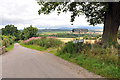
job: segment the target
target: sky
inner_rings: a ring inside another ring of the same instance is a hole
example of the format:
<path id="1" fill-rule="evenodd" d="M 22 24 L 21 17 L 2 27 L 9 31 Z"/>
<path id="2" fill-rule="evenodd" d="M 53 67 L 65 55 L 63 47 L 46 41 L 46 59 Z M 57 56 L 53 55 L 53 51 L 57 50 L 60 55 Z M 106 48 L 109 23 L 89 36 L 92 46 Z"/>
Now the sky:
<path id="1" fill-rule="evenodd" d="M 84 15 L 82 15 L 78 17 L 76 17 L 75 22 L 74 20 L 73 25 L 71 25 L 70 18 L 71 13 L 61 13 L 58 17 L 57 12 L 54 12 L 48 15 L 43 15 L 45 14 L 38 15 L 38 11 L 40 8 L 40 7 L 35 0 L 0 0 L 1 5 L 0 6 L 0 28 L 6 27 L 4 26 L 10 24 L 16 25 L 15 26 L 19 29 L 24 29 L 25 27 L 29 27 L 31 24 L 34 28 L 34 26 L 40 29 L 45 28 L 49 29 L 50 28 L 68 27 L 74 27 L 74 28 L 78 26 L 88 26 L 90 25 L 89 24 L 86 19 Z M 103 27 L 103 24 L 101 24 L 99 25 L 96 26 Z M 94 27 L 92 26 L 90 26 L 90 27 Z"/>

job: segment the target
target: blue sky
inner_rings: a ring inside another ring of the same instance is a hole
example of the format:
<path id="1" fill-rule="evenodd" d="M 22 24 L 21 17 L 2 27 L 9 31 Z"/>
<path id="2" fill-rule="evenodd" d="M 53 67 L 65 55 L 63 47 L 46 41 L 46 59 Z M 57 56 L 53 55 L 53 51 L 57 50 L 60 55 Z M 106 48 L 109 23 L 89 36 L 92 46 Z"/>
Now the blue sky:
<path id="1" fill-rule="evenodd" d="M 75 22 L 73 24 L 75 25 L 71 25 L 70 18 L 70 14 L 72 13 L 63 13 L 58 16 L 57 13 L 58 12 L 54 12 L 48 15 L 43 15 L 45 14 L 39 15 L 38 16 L 38 11 L 40 8 L 40 7 L 35 0 L 0 0 L 1 5 L 0 6 L 0 11 L 1 9 L 0 16 L 1 21 L 0 19 L 1 25 L 0 23 L 0 28 L 2 28 L 6 25 L 8 24 L 12 24 L 16 26 L 17 27 L 19 28 L 17 29 L 23 29 L 25 27 L 29 27 L 27 26 L 32 25 L 38 28 L 56 28 L 61 26 L 64 27 L 68 27 L 85 26 L 89 26 L 89 24 L 86 20 L 84 15 L 80 15 L 82 16 L 76 18 Z M 103 27 L 103 24 L 101 24 L 99 25 L 96 26 Z"/>

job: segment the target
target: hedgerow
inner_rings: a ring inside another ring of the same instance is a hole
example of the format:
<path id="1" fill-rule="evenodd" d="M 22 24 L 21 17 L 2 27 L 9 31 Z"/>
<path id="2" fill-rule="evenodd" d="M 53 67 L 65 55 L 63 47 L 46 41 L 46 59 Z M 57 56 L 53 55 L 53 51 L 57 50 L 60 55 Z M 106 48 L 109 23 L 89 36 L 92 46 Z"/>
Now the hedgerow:
<path id="1" fill-rule="evenodd" d="M 42 37 L 41 39 L 33 39 L 27 42 L 24 42 L 25 45 L 38 45 L 42 47 L 48 48 L 53 47 L 53 48 L 58 47 L 61 45 L 62 45 L 63 41 L 62 43 L 60 40 L 53 38 Z"/>

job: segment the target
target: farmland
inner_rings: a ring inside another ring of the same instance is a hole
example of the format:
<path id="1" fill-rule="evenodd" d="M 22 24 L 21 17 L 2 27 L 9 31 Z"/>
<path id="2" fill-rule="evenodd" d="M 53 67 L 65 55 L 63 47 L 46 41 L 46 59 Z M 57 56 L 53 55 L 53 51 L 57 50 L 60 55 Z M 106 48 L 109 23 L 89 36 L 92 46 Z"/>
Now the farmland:
<path id="1" fill-rule="evenodd" d="M 88 42 L 89 43 L 93 43 L 91 44 L 95 43 L 96 40 L 101 38 L 101 34 L 102 30 L 100 29 L 93 30 L 89 30 L 87 33 L 83 33 L 79 35 L 78 33 L 72 33 L 72 31 L 70 30 L 60 30 L 62 29 L 59 30 L 58 28 L 56 32 L 54 29 L 49 29 L 51 30 L 47 29 L 44 29 L 46 30 L 39 30 L 38 32 L 38 36 L 53 36 L 57 38 L 55 39 L 58 39 L 65 43 L 66 43 L 70 41 L 77 40 L 79 39 L 78 35 L 79 37 L 80 35 L 80 39 L 84 39 L 84 42 L 87 43 Z"/>

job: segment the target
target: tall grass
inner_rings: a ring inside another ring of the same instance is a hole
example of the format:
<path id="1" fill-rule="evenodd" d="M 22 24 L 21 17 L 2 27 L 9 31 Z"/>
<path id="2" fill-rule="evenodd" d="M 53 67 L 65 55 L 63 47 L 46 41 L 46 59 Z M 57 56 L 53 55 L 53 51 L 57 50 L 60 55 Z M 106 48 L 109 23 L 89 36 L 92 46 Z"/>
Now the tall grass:
<path id="1" fill-rule="evenodd" d="M 103 46 L 102 46 L 98 44 L 93 44 L 93 45 L 86 43 L 87 44 L 81 43 L 75 43 L 75 44 L 71 42 L 68 42 L 67 44 L 59 49 L 57 54 L 55 55 L 62 57 L 62 58 L 67 60 L 71 62 L 73 62 L 80 65 L 88 70 L 93 72 L 97 74 L 105 77 L 114 78 L 120 78 L 119 66 L 118 61 L 118 46 L 110 46 L 106 47 L 105 45 Z"/>

